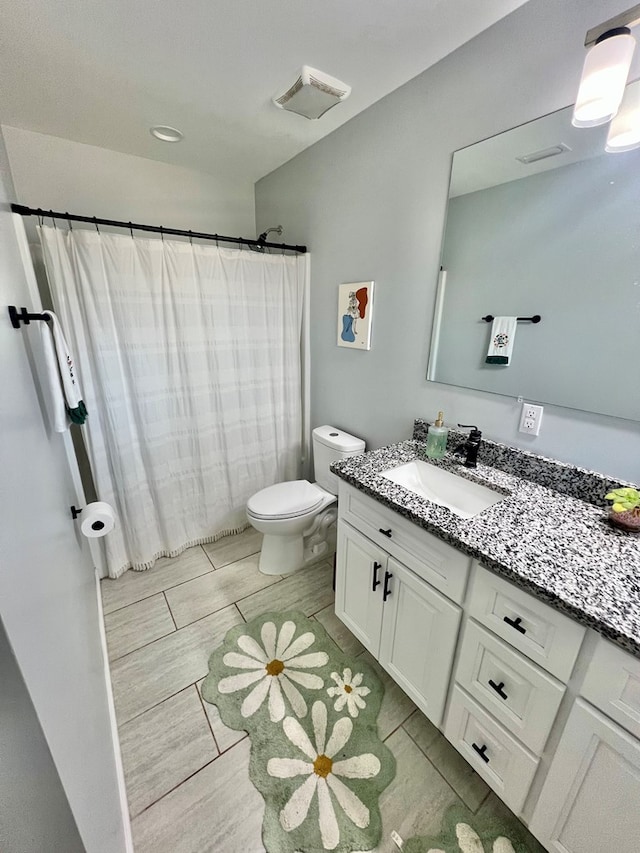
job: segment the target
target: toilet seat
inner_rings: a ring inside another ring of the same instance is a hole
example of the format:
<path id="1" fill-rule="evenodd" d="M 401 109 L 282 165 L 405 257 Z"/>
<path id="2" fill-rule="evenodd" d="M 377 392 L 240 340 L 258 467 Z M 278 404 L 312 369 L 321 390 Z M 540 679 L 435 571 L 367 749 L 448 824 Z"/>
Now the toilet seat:
<path id="1" fill-rule="evenodd" d="M 286 519 L 299 517 L 308 514 L 320 506 L 329 495 L 324 489 L 306 480 L 296 480 L 277 484 L 265 488 L 258 492 L 250 498 L 247 504 L 247 513 L 257 519 Z"/>

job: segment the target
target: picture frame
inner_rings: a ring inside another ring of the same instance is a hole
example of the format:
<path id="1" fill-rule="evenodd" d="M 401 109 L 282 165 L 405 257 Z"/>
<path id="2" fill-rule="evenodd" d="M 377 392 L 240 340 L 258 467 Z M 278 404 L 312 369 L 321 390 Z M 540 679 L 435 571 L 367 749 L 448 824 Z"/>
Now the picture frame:
<path id="1" fill-rule="evenodd" d="M 361 350 L 371 350 L 372 315 L 374 290 L 374 281 L 365 281 L 363 282 L 352 282 L 339 284 L 338 291 L 337 346 Z"/>

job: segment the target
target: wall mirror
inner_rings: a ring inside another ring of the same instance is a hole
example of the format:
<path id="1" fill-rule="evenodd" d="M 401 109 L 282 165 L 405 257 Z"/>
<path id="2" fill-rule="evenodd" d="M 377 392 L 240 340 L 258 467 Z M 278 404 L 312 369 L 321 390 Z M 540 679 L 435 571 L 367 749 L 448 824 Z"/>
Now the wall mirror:
<path id="1" fill-rule="evenodd" d="M 640 421 L 640 149 L 622 153 L 604 153 L 608 125 L 580 130 L 571 125 L 572 106 L 454 152 L 445 236 L 433 327 L 428 379 L 439 382 Z M 491 323 L 480 319 L 488 315 L 529 317 L 540 314 L 541 323 L 518 322 L 509 366 L 485 363 L 491 336 Z"/>

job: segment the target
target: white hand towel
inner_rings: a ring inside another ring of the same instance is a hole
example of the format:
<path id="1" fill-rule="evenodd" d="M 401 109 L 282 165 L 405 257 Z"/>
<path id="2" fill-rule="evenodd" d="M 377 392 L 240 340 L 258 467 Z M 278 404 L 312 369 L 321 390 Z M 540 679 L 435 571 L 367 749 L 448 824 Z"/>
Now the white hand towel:
<path id="1" fill-rule="evenodd" d="M 517 328 L 517 317 L 513 316 L 498 316 L 493 319 L 489 346 L 487 356 L 485 360 L 487 364 L 496 364 L 506 366 L 510 364 L 515 336 Z"/>
<path id="2" fill-rule="evenodd" d="M 42 323 L 43 346 L 47 373 L 52 398 L 54 427 L 56 432 L 65 432 L 71 423 L 84 424 L 87 414 L 75 369 L 73 358 L 57 318 L 51 310 L 42 312 L 50 317 L 50 321 Z"/>

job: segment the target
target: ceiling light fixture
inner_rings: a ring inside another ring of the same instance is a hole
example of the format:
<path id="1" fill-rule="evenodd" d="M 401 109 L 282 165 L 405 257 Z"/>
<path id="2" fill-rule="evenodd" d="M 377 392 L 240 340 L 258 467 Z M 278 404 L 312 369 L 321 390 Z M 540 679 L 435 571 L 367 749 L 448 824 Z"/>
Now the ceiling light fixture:
<path id="1" fill-rule="evenodd" d="M 577 127 L 592 127 L 607 123 L 615 116 L 621 103 L 635 47 L 635 41 L 628 26 L 619 26 L 607 30 L 598 37 L 586 56 L 571 124 Z"/>
<path id="2" fill-rule="evenodd" d="M 183 138 L 183 133 L 178 129 L 168 126 L 158 125 L 150 128 L 150 134 L 157 139 L 164 142 L 175 143 L 180 142 Z"/>
<path id="3" fill-rule="evenodd" d="M 620 153 L 640 147 L 640 80 L 627 85 L 619 111 L 611 123 L 608 134 L 605 149 L 608 153 Z"/>

